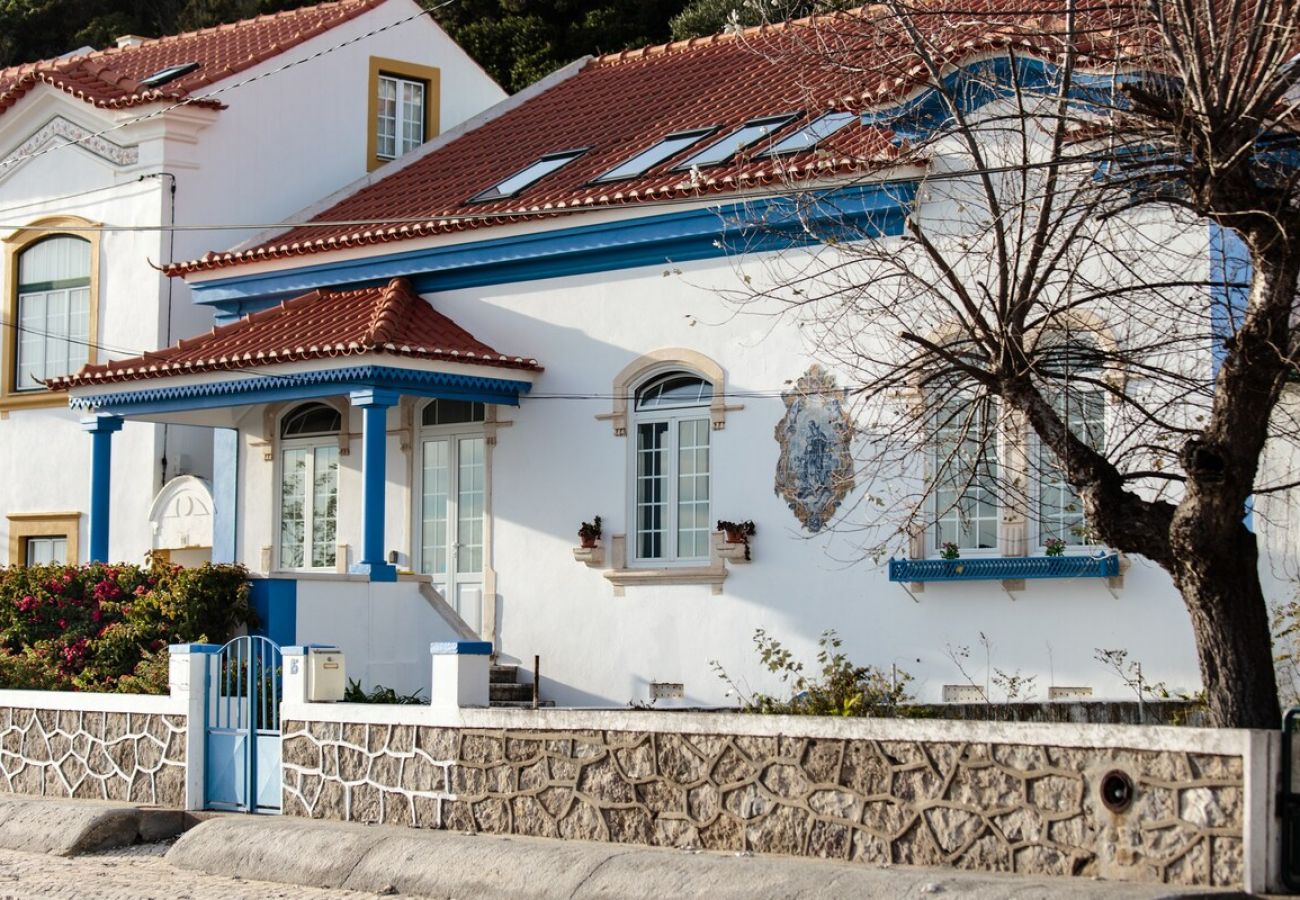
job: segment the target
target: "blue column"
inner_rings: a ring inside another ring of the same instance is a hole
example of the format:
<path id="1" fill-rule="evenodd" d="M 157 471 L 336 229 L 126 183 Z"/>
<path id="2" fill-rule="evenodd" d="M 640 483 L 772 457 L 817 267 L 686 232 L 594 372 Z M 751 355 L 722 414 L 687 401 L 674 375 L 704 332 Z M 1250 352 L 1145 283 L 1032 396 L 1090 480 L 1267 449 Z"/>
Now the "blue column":
<path id="1" fill-rule="evenodd" d="M 89 515 L 89 548 L 88 561 L 93 562 L 107 562 L 109 549 L 110 506 L 111 494 L 111 442 L 113 434 L 122 428 L 123 420 L 119 417 L 107 415 L 96 415 L 81 419 L 82 428 L 91 433 L 93 442 Z"/>
<path id="2" fill-rule="evenodd" d="M 385 511 L 387 410 L 398 402 L 399 396 L 396 392 L 377 389 L 367 389 L 350 393 L 352 405 L 363 408 L 363 543 L 361 560 L 350 568 L 350 572 L 369 575 L 371 581 L 396 581 L 396 569 L 385 560 L 384 521 Z"/>

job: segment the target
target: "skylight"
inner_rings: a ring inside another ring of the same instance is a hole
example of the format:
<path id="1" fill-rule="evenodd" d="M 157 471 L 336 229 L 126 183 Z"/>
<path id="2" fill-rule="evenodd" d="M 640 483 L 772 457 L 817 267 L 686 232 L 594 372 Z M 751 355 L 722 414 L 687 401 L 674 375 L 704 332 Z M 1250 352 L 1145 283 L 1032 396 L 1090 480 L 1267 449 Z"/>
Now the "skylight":
<path id="1" fill-rule="evenodd" d="M 675 171 L 715 165 L 728 161 L 737 153 L 755 144 L 771 135 L 796 117 L 796 113 L 750 120 L 739 129 L 674 167 Z"/>
<path id="2" fill-rule="evenodd" d="M 144 87 L 155 88 L 174 80 L 196 70 L 201 66 L 199 62 L 189 62 L 182 64 L 171 66 L 158 71 L 142 79 L 139 84 Z"/>
<path id="3" fill-rule="evenodd" d="M 857 119 L 859 115 L 849 112 L 828 112 L 782 140 L 769 150 L 758 155 L 774 156 L 791 153 L 812 150 L 822 141 L 836 133 Z"/>
<path id="4" fill-rule="evenodd" d="M 471 197 L 469 202 L 476 202 L 503 199 L 515 196 L 525 189 L 584 153 L 589 148 L 580 148 L 545 155 L 535 162 L 493 186 Z"/>
<path id="5" fill-rule="evenodd" d="M 593 183 L 612 181 L 640 175 L 706 136 L 715 132 L 717 127 L 708 127 L 669 134 L 659 142 L 594 179 Z"/>

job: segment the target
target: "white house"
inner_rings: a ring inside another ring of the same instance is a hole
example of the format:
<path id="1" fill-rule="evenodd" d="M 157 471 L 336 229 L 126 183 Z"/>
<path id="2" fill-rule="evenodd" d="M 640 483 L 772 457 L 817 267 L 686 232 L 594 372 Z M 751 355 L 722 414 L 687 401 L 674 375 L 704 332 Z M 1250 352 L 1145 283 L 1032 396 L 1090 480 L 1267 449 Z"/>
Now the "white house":
<path id="1" fill-rule="evenodd" d="M 46 393 L 42 382 L 93 364 L 166 346 L 211 327 L 211 309 L 192 303 L 186 283 L 160 274 L 157 268 L 257 230 L 409 150 L 503 98 L 503 91 L 411 0 L 345 0 L 155 40 L 124 36 L 113 49 L 82 52 L 0 71 L 0 266 L 4 287 L 0 357 L 0 564 L 109 558 L 139 562 L 150 550 L 167 550 L 178 563 L 208 559 L 212 541 L 211 434 L 208 430 L 131 422 L 120 433 L 112 467 L 114 528 L 111 543 L 95 547 L 87 519 L 92 442 L 65 398 Z"/>
<path id="2" fill-rule="evenodd" d="M 1128 689 L 1093 658 L 1096 648 L 1126 649 L 1151 679 L 1194 690 L 1199 681 L 1188 616 L 1168 577 L 1154 565 L 1085 545 L 1056 484 L 1037 484 L 1033 515 L 992 508 L 929 522 L 899 549 L 895 569 L 861 557 L 847 525 L 862 522 L 864 488 L 847 461 L 854 438 L 845 391 L 854 380 L 794 324 L 737 310 L 725 297 L 740 284 L 801 263 L 806 230 L 783 199 L 789 180 L 832 192 L 834 215 L 885 242 L 898 239 L 908 215 L 961 218 L 951 197 L 896 165 L 882 112 L 921 95 L 908 83 L 848 91 L 840 75 L 784 64 L 780 54 L 805 38 L 797 24 L 581 60 L 239 247 L 173 264 L 197 310 L 211 310 L 226 325 L 155 354 L 91 365 L 56 386 L 110 428 L 124 420 L 233 430 L 238 441 L 217 444 L 216 499 L 233 513 L 218 526 L 214 544 L 261 575 L 270 635 L 284 643 L 333 642 L 367 684 L 428 687 L 428 640 L 450 633 L 481 635 L 503 661 L 541 661 L 543 696 L 568 705 L 642 703 L 680 684 L 683 704 L 731 703 L 711 660 L 754 689 L 774 686 L 750 646 L 759 627 L 810 659 L 821 631 L 836 628 L 853 660 L 912 672 L 922 699 L 960 695 L 966 683 L 948 649 L 975 648 L 966 664 L 979 684 L 990 667 L 1036 676 L 1039 697 L 1050 687 L 1090 688 L 1097 697 L 1123 697 Z M 1213 264 L 1206 232 L 1178 230 L 1156 217 L 1148 234 L 1170 235 L 1197 279 L 1208 280 Z M 717 520 L 756 523 L 748 549 L 714 531 Z M 600 515 L 604 528 L 596 548 L 577 547 L 578 525 Z M 936 559 L 948 539 L 963 545 L 962 579 Z M 972 66 L 1000 44 L 991 39 L 953 62 Z M 1197 372 L 1213 366 L 1209 343 L 1185 358 Z M 1051 538 L 1072 544 L 1062 563 L 1044 557 Z M 1101 421 L 1110 415 L 1104 397 L 1089 407 Z M 1107 332 L 1103 309 L 1095 310 L 1097 341 Z"/>

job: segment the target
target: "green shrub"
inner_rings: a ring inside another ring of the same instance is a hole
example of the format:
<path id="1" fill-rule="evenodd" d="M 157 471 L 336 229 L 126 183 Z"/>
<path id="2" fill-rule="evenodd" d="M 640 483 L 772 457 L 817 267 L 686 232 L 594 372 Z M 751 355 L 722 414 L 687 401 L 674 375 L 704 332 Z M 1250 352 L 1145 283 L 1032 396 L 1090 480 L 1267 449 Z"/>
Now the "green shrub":
<path id="1" fill-rule="evenodd" d="M 83 566 L 60 565 L 0 568 L 0 687 L 11 688 L 164 694 L 167 690 L 167 646 L 172 643 L 223 642 L 240 627 L 255 621 L 248 599 L 247 571 L 240 566 L 207 564 L 193 569 L 157 564 L 150 566 L 94 564 Z"/>
<path id="2" fill-rule="evenodd" d="M 392 688 L 377 684 L 373 690 L 367 693 L 362 686 L 359 680 L 349 679 L 347 685 L 344 696 L 344 702 L 351 703 L 358 703 L 412 705 L 423 704 L 427 702 L 420 697 L 420 689 L 411 694 L 400 695 Z"/>
<path id="3" fill-rule="evenodd" d="M 914 701 L 907 687 L 913 676 L 901 670 L 886 672 L 873 666 L 857 666 L 840 649 L 842 642 L 832 629 L 822 633 L 816 658 L 820 673 L 811 677 L 805 674 L 804 664 L 796 659 L 791 651 L 761 629 L 756 629 L 753 641 L 761 663 L 790 689 L 791 695 L 787 700 L 758 692 L 751 695 L 744 691 L 732 680 L 718 661 L 711 661 L 712 668 L 740 701 L 743 711 L 765 714 L 810 715 L 849 717 L 892 717 L 907 714 L 906 705 Z"/>

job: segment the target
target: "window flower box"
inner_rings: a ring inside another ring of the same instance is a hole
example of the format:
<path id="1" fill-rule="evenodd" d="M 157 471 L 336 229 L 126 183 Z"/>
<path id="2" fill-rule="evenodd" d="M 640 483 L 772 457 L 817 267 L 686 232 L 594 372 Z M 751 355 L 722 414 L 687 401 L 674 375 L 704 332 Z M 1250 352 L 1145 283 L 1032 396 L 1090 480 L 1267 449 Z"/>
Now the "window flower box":
<path id="1" fill-rule="evenodd" d="M 1075 578 L 1112 578 L 1120 575 L 1120 556 L 1114 552 L 1100 555 L 1082 556 L 987 557 L 955 560 L 931 559 L 889 559 L 889 580 L 893 582 L 911 582 Z"/>

